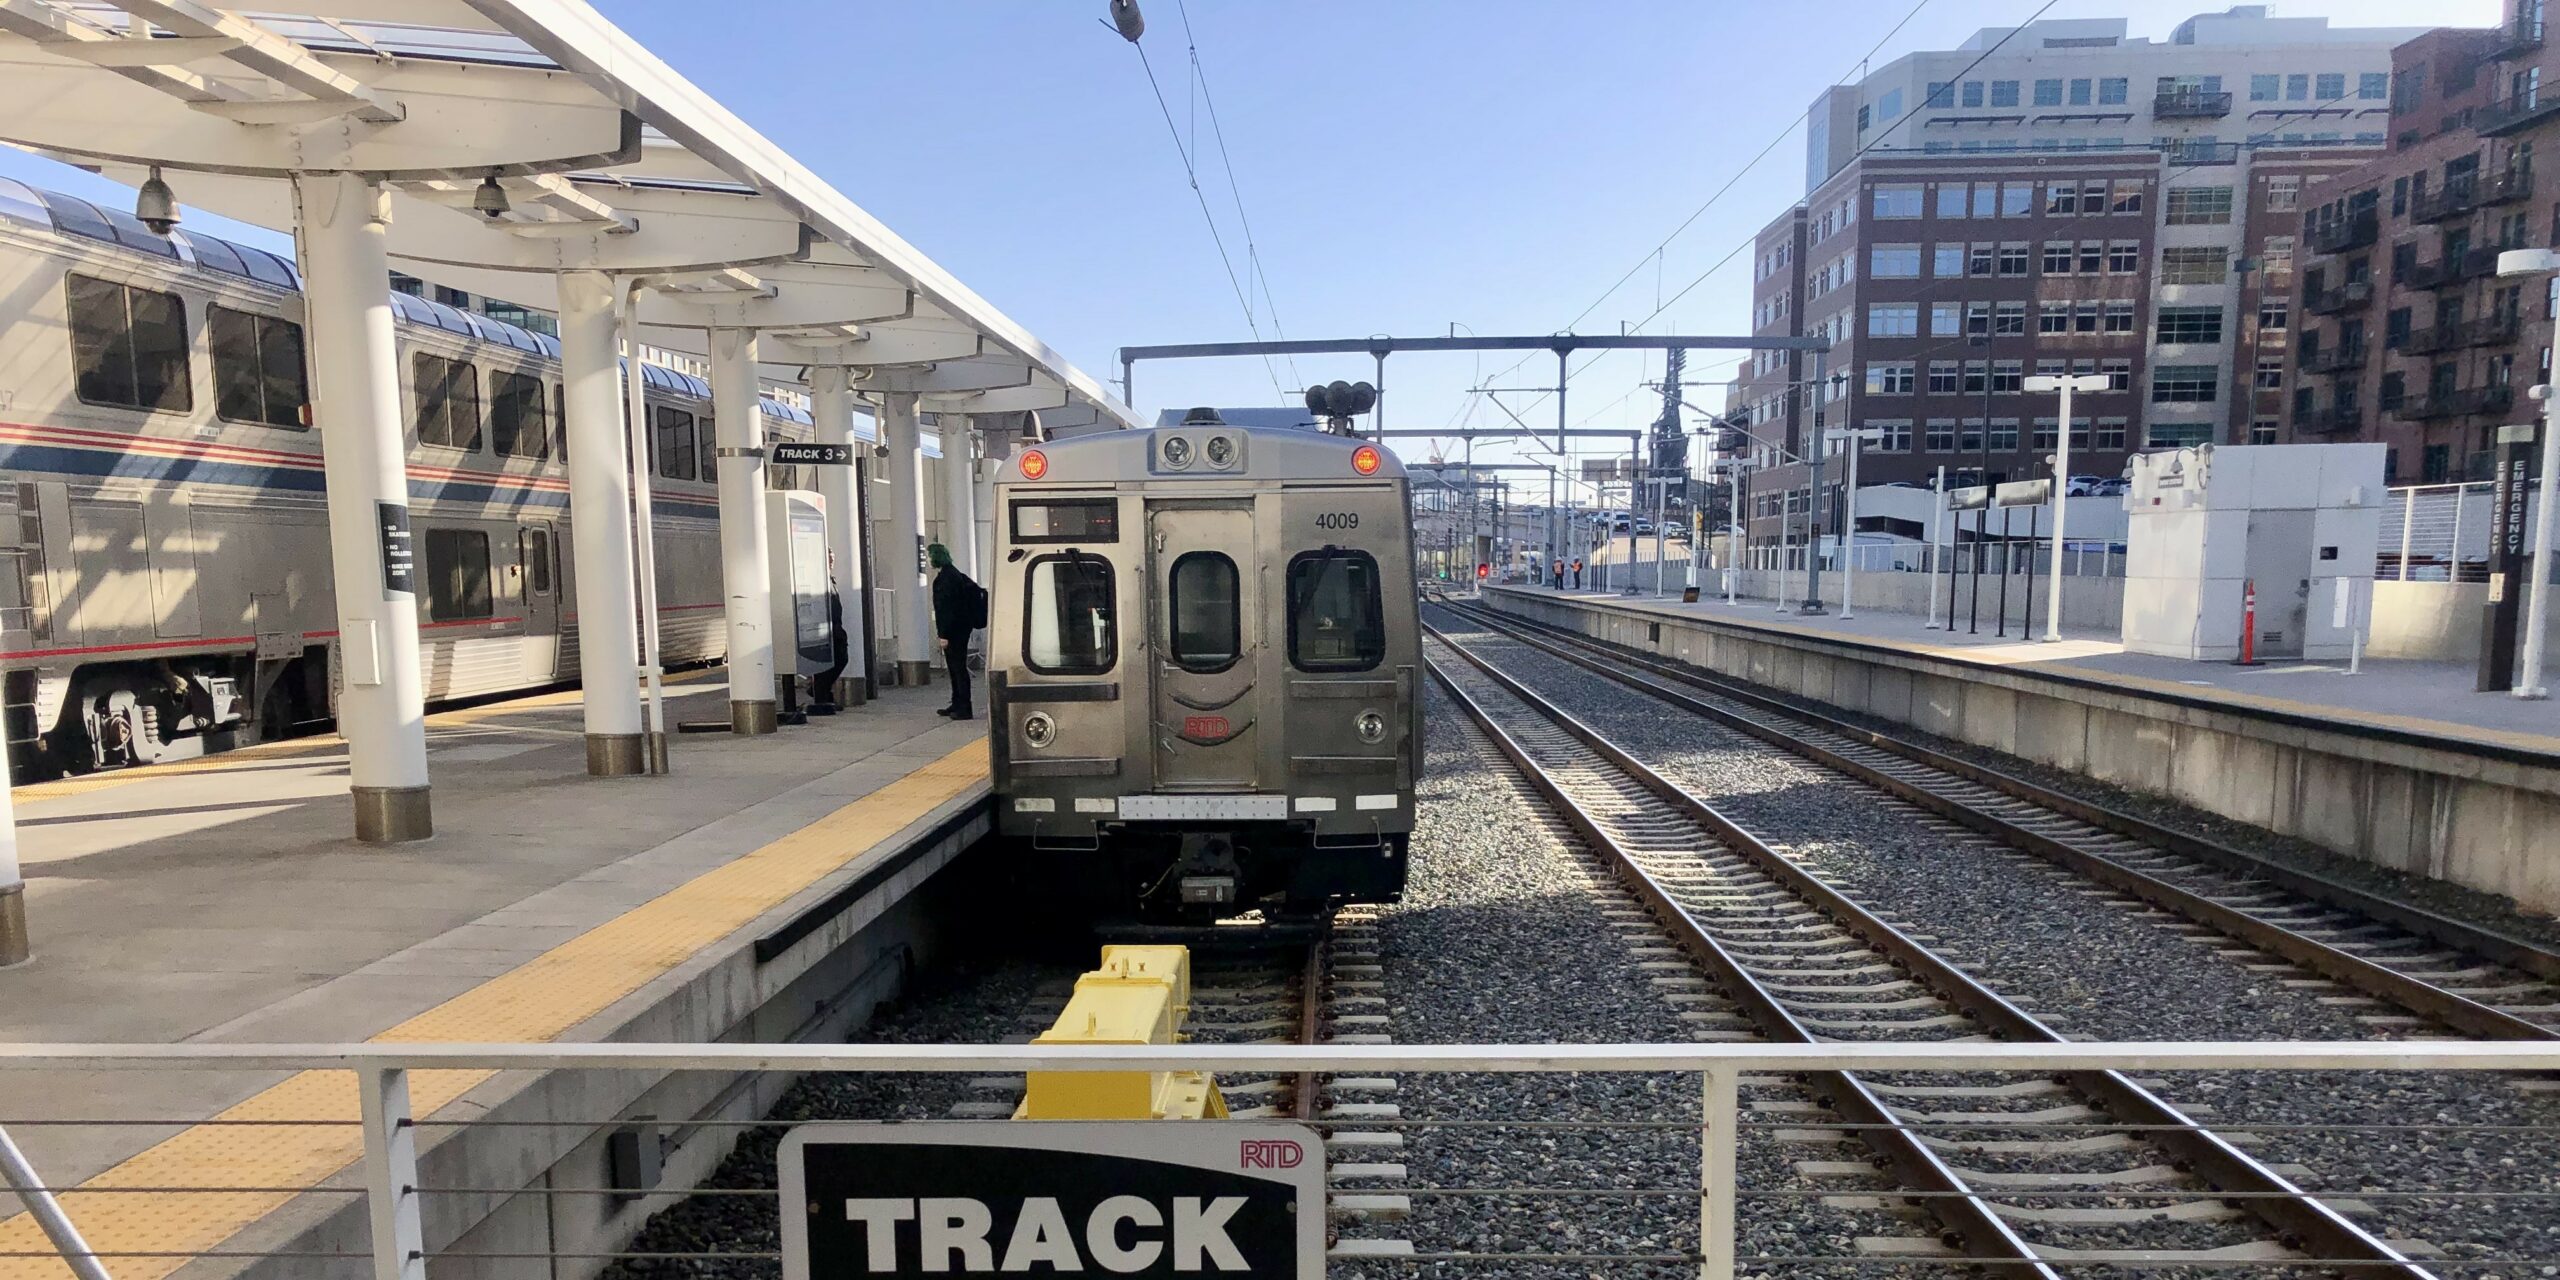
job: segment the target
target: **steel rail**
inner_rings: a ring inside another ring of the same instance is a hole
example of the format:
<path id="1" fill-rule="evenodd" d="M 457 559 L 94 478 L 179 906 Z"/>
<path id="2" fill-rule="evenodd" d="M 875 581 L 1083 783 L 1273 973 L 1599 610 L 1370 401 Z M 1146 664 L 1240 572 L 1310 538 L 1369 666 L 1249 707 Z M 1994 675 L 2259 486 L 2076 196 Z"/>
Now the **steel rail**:
<path id="1" fill-rule="evenodd" d="M 1323 1028 L 1324 965 L 1327 943 L 1321 936 L 1308 944 L 1300 978 L 1300 1010 L 1297 1033 L 1299 1043 L 1311 1047 L 1321 1043 Z M 1291 1107 L 1293 1117 L 1301 1122 L 1315 1120 L 1319 1107 L 1318 1071 L 1300 1071 L 1293 1076 Z"/>
<path id="2" fill-rule="evenodd" d="M 1602 647 L 1587 638 L 1577 647 L 1568 633 L 1444 601 L 1443 606 L 1515 641 L 1872 785 L 1925 810 L 2465 1034 L 2500 1040 L 2560 1039 L 2560 1033 L 2443 987 L 2394 970 L 1849 756 L 1758 717 L 1742 714 L 1633 674 L 1628 667 L 1833 734 L 2115 834 L 2234 873 L 2258 876 L 2320 904 L 2369 916 L 2433 941 L 2538 977 L 2560 977 L 2560 953 L 2298 871 L 1918 744 L 1858 726 L 1610 645 L 1607 662 L 1574 649 Z M 1555 634 L 1553 642 L 1532 631 Z"/>
<path id="3" fill-rule="evenodd" d="M 1741 1007 L 1768 1040 L 1811 1045 L 1818 1040 L 1618 842 L 1567 795 L 1558 781 L 1436 662 L 1426 657 L 1426 668 L 1546 802 L 1597 852 L 1690 957 L 1713 976 L 1717 989 Z M 1852 1072 L 1835 1070 L 1808 1073 L 1806 1079 L 1842 1116 L 1861 1126 L 1858 1136 L 1908 1187 L 1928 1194 L 1924 1209 L 1939 1222 L 1950 1243 L 1985 1261 L 2001 1274 L 2059 1280 L 2061 1276 L 1951 1167 L 1893 1116 L 1889 1108 Z"/>
<path id="4" fill-rule="evenodd" d="M 1995 1034 L 2018 1041 L 2060 1043 L 2064 1037 L 1767 844 L 1597 732 L 1426 624 L 1423 630 L 1511 693 L 1533 712 L 1565 732 L 1725 842 L 1734 851 Z M 2430 1278 L 2434 1274 L 2117 1070 L 2066 1072 L 2062 1080 L 2116 1121 L 2153 1130 L 2148 1137 L 2213 1186 L 2234 1191 L 2276 1194 L 2245 1197 L 2242 1206 L 2273 1230 L 2280 1244 L 2324 1258 L 2368 1260 L 2356 1272 Z M 1446 686 L 1456 682 L 1435 665 L 1434 671 Z M 1469 698 L 1464 702 L 1481 720 L 1482 710 Z"/>

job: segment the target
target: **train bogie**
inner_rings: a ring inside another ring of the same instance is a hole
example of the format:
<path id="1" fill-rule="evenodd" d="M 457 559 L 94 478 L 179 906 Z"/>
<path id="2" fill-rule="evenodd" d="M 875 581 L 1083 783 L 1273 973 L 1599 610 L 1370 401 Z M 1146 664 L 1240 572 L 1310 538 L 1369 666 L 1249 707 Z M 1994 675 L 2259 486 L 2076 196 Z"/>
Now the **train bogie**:
<path id="1" fill-rule="evenodd" d="M 1101 909 L 1200 922 L 1257 908 L 1280 914 L 1315 912 L 1335 903 L 1394 900 L 1402 891 L 1419 759 L 1419 659 L 1408 494 L 1401 467 L 1375 446 L 1311 431 L 1191 426 L 1080 437 L 1018 452 L 997 483 L 996 621 L 988 650 L 1000 829 L 1035 869 L 1064 872 Z"/>

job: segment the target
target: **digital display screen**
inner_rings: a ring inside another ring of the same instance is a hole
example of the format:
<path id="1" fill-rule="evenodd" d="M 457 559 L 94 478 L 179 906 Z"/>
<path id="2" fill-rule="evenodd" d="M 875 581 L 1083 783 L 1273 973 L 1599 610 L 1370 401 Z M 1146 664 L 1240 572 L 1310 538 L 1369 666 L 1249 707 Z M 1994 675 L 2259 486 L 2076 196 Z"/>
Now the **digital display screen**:
<path id="1" fill-rule="evenodd" d="M 1093 543 L 1117 543 L 1119 535 L 1119 514 L 1117 498 L 1046 501 L 1017 501 L 1011 506 L 1012 534 L 1016 542 Z"/>

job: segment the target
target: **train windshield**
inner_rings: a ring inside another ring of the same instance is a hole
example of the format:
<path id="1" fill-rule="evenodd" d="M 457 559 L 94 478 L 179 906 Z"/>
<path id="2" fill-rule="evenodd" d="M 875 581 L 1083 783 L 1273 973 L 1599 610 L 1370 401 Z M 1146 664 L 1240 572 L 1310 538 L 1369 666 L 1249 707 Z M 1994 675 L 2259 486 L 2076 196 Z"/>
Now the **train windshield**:
<path id="1" fill-rule="evenodd" d="M 1367 552 L 1336 548 L 1296 555 L 1288 567 L 1288 630 L 1291 665 L 1308 672 L 1364 671 L 1376 667 L 1385 657 L 1385 638 L 1381 589 L 1377 563 Z"/>
<path id="2" fill-rule="evenodd" d="M 1027 570 L 1023 656 L 1030 669 L 1045 674 L 1096 674 L 1110 670 L 1116 660 L 1116 603 L 1112 564 L 1101 557 L 1072 552 L 1034 559 Z"/>

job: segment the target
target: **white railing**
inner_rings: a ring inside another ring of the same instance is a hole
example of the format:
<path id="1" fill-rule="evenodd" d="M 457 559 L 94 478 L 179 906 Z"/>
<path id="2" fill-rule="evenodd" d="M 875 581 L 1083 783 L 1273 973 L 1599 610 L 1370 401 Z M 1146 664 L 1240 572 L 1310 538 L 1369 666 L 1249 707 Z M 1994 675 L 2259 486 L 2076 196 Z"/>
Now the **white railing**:
<path id="1" fill-rule="evenodd" d="M 440 1197 L 470 1196 L 493 1205 L 509 1188 L 442 1186 L 430 1180 L 420 1154 L 460 1129 L 606 1131 L 648 1117 L 544 1112 L 536 1119 L 508 1119 L 467 1102 L 424 1116 L 411 1108 L 411 1078 L 426 1071 L 616 1072 L 618 1080 L 743 1078 L 754 1073 L 933 1073 L 975 1077 L 1031 1071 L 1209 1071 L 1227 1079 L 1283 1075 L 1679 1073 L 1698 1077 L 1696 1117 L 1651 1112 L 1580 1127 L 1677 1133 L 1697 1144 L 1703 1170 L 1695 1186 L 1589 1188 L 1578 1194 L 1696 1196 L 1699 1205 L 1696 1249 L 1621 1261 L 1693 1262 L 1704 1280 L 1806 1259 L 1743 1256 L 1736 1245 L 1741 1204 L 1836 1193 L 1747 1185 L 1736 1157 L 1740 1134 L 1755 1127 L 1841 1128 L 1837 1119 L 1745 1111 L 1736 1100 L 1745 1077 L 1773 1085 L 1788 1072 L 2006 1072 L 2034 1078 L 2067 1071 L 2186 1072 L 2560 1072 L 2560 1043 L 2463 1041 L 2017 1044 L 1944 1042 L 1768 1044 L 1201 1046 L 686 1045 L 682 1044 L 0 1045 L 0 1080 L 10 1072 L 86 1073 L 100 1099 L 116 1096 L 116 1072 L 352 1072 L 360 1113 L 232 1119 L 225 1146 L 357 1128 L 362 1144 L 328 1139 L 349 1161 L 308 1187 L 256 1187 L 270 1210 L 294 1194 L 326 1194 L 343 1206 L 360 1197 L 370 1236 L 365 1248 L 288 1255 L 295 1268 L 314 1258 L 370 1259 L 377 1280 L 422 1280 L 430 1263 L 458 1267 L 501 1256 L 451 1247 L 472 1224 L 421 1207 Z M 121 1258 L 159 1275 L 176 1265 L 100 1234 L 84 1244 L 79 1219 L 119 1193 L 41 1181 L 42 1156 L 0 1159 L 0 1173 L 40 1220 L 51 1249 L 13 1247 L 2 1257 L 60 1259 L 88 1280 L 110 1275 Z M 2469 1123 L 2430 1115 L 2332 1126 L 2217 1112 L 2214 1126 L 2351 1133 L 2378 1149 L 2401 1143 L 2468 1145 Z M 1453 1120 L 1317 1119 L 1319 1127 L 1463 1126 L 1470 1142 L 1519 1141 L 1525 1158 L 1575 1123 L 1529 1115 Z M 2408 1193 L 2459 1203 L 2560 1199 L 2540 1181 L 2520 1190 L 2460 1184 L 2464 1175 L 2486 1178 L 2495 1160 L 2443 1166 Z M 29 1130 L 197 1124 L 99 1102 L 95 1118 L 17 1115 L 8 1122 Z M 543 1252 L 502 1256 L 587 1270 L 631 1255 L 618 1242 L 554 1237 Z M 2021 1118 L 2013 1122 L 1974 1117 L 1900 1118 L 1895 1126 L 1919 1133 L 2042 1128 L 2046 1137 L 2092 1126 Z M 2332 1168 L 2334 1185 L 2304 1185 L 2306 1193 L 2355 1201 L 2404 1194 L 2355 1168 Z M 1362 1266 L 1530 1261 L 1550 1255 L 1419 1251 L 1396 1257 L 1363 1256 Z M 1417 1200 L 1509 1194 L 1553 1194 L 1552 1189 L 1403 1186 L 1394 1191 Z M 248 1186 L 180 1185 L 123 1188 L 123 1195 L 243 1197 Z M 780 1124 L 657 1116 L 656 1123 L 739 1133 Z M 244 1265 L 265 1256 L 226 1241 L 186 1255 Z M 2218 1199 L 2214 1187 L 2107 1192 L 2142 1199 Z M 707 1252 L 649 1256 L 655 1261 L 771 1260 L 771 1255 Z M 542 1195 L 621 1196 L 623 1190 L 542 1183 Z M 2560 1260 L 2500 1258 L 2504 1274 L 2529 1274 Z M 2545 1150 L 2560 1131 L 2528 1127 L 2518 1149 Z M 1957 1267 L 1967 1260 L 1912 1257 L 1903 1265 Z M 2056 1193 L 2012 1188 L 1994 1199 L 2031 1199 Z M 667 1186 L 642 1193 L 663 1204 L 686 1192 Z M 2375 1089 L 2366 1077 L 2339 1082 L 2338 1089 Z M 772 1197 L 773 1191 L 728 1190 L 720 1194 Z M 17 1151 L 0 1130 L 0 1150 Z"/>
<path id="2" fill-rule="evenodd" d="M 2489 481 L 2400 487 L 2389 490 L 2377 545 L 2377 576 L 2388 581 L 2487 582 L 2496 487 Z M 2539 486 L 2528 493 L 2524 527 L 2531 528 Z"/>

